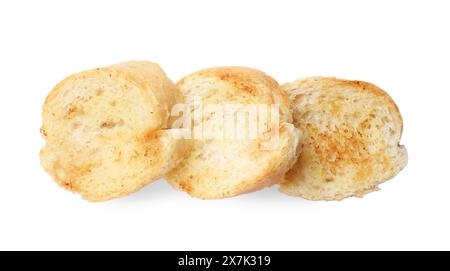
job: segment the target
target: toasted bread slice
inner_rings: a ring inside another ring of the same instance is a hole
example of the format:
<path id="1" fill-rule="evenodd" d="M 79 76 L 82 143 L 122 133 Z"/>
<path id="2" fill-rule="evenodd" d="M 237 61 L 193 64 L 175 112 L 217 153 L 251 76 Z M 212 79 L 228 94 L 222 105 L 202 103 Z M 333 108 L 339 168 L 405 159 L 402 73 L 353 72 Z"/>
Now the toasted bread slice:
<path id="1" fill-rule="evenodd" d="M 359 81 L 352 81 L 329 78 L 315 77 L 288 83 L 282 86 L 290 97 L 295 126 L 301 129 L 304 136 L 303 149 L 302 154 L 294 166 L 285 176 L 280 186 L 281 192 L 294 196 L 301 196 L 307 199 L 316 200 L 339 200 L 352 196 L 360 197 L 367 193 L 378 189 L 378 185 L 396 175 L 407 163 L 407 152 L 404 146 L 399 145 L 402 132 L 402 118 L 396 105 L 388 94 L 373 84 Z"/>
<path id="2" fill-rule="evenodd" d="M 176 166 L 186 152 L 183 142 L 172 138 L 169 130 L 164 130 L 171 126 L 170 113 L 171 107 L 176 103 L 181 102 L 182 95 L 156 63 L 133 61 L 87 71 L 70 76 L 58 84 L 49 94 L 43 106 L 43 123 L 41 131 L 47 143 L 40 153 L 42 165 L 58 184 L 67 189 L 81 194 L 83 198 L 92 201 L 102 201 L 128 194 L 159 178 L 167 171 Z"/>
<path id="3" fill-rule="evenodd" d="M 192 196 L 203 199 L 215 199 L 229 197 L 257 190 L 279 182 L 282 176 L 294 163 L 299 153 L 300 132 L 292 124 L 292 118 L 289 108 L 289 100 L 276 81 L 262 72 L 252 69 L 240 67 L 222 67 L 203 70 L 187 76 L 177 84 L 182 93 L 188 97 L 200 97 L 204 108 L 202 117 L 199 121 L 194 118 L 193 131 L 193 149 L 189 156 L 176 168 L 168 173 L 165 177 L 174 187 L 184 190 Z M 258 114 L 258 122 L 268 121 L 267 131 L 271 138 L 245 136 L 241 137 L 227 137 L 231 129 L 235 129 L 238 134 L 243 130 L 252 131 L 251 124 L 239 126 L 237 118 L 233 120 L 234 128 L 227 126 L 221 120 L 222 115 L 204 109 L 211 105 L 230 105 L 234 106 L 230 115 L 235 116 L 256 105 L 265 106 L 278 105 L 277 112 L 266 119 L 262 114 Z M 216 127 L 223 138 L 217 137 L 210 138 L 205 136 L 215 128 L 211 127 Z M 278 121 L 273 123 L 276 114 L 280 115 Z M 196 135 L 196 131 L 203 131 L 203 138 L 200 132 Z M 217 126 L 211 125 L 213 123 L 219 124 Z"/>

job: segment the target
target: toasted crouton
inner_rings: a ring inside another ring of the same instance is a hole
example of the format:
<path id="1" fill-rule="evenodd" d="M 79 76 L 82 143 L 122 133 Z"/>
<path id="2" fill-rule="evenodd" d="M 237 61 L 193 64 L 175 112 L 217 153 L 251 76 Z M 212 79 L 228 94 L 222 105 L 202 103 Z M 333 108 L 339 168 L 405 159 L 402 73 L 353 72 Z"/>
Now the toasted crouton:
<path id="1" fill-rule="evenodd" d="M 301 130 L 304 136 L 303 150 L 301 155 L 293 167 L 285 176 L 280 188 L 281 192 L 294 196 L 299 196 L 313 200 L 339 200 L 353 196 L 360 197 L 369 192 L 377 190 L 379 184 L 395 176 L 407 163 L 407 152 L 404 146 L 399 145 L 402 132 L 402 118 L 396 105 L 388 94 L 373 84 L 359 81 L 353 81 L 330 78 L 315 77 L 296 81 L 283 85 L 284 90 L 289 94 L 293 116 L 295 126 Z"/>
<path id="2" fill-rule="evenodd" d="M 42 165 L 61 187 L 80 194 L 85 199 L 92 201 L 102 201 L 126 195 L 161 177 L 164 173 L 176 166 L 185 153 L 185 146 L 182 141 L 174 140 L 167 129 L 171 126 L 170 109 L 176 103 L 181 102 L 182 96 L 157 64 L 144 61 L 133 61 L 82 72 L 70 76 L 58 84 L 49 94 L 44 104 L 42 113 L 43 123 L 41 131 L 47 143 L 40 153 Z"/>
<path id="3" fill-rule="evenodd" d="M 217 120 L 217 114 L 209 112 L 199 121 L 194 121 L 193 148 L 189 156 L 165 176 L 173 186 L 187 192 L 192 196 L 203 199 L 214 199 L 230 197 L 260 189 L 279 182 L 281 177 L 292 165 L 300 152 L 299 147 L 300 133 L 292 124 L 292 117 L 289 111 L 289 100 L 276 81 L 262 72 L 252 69 L 240 67 L 223 67 L 219 68 L 211 68 L 194 73 L 184 78 L 177 84 L 180 90 L 184 95 L 201 97 L 203 105 L 225 105 L 234 104 L 235 108 L 233 114 L 237 113 L 248 105 L 278 105 L 279 122 L 275 126 L 270 128 L 270 132 L 279 132 L 275 144 L 269 147 L 263 144 L 264 138 L 258 138 L 201 138 L 194 133 L 201 124 L 204 132 L 210 132 L 209 124 Z M 219 130 L 225 126 L 221 123 Z M 230 131 L 225 129 L 224 134 Z"/>

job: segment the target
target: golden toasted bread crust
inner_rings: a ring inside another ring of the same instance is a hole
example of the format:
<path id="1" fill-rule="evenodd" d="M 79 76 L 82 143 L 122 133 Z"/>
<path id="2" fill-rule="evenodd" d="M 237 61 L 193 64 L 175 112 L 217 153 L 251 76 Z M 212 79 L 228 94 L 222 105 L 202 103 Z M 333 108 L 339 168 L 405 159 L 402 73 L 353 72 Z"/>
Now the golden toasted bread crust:
<path id="1" fill-rule="evenodd" d="M 264 104 L 268 105 L 279 104 L 280 108 L 280 122 L 279 127 L 273 127 L 280 130 L 279 147 L 269 150 L 262 148 L 259 140 L 241 140 L 237 139 L 217 140 L 205 140 L 193 139 L 193 151 L 180 165 L 165 176 L 168 181 L 175 187 L 185 191 L 192 196 L 203 199 L 213 199 L 229 197 L 254 191 L 279 182 L 281 177 L 292 165 L 300 151 L 298 147 L 300 139 L 299 131 L 291 123 L 292 117 L 289 111 L 289 100 L 276 81 L 262 72 L 253 69 L 241 67 L 219 67 L 204 70 L 188 75 L 176 84 L 184 95 L 194 95 L 201 96 L 204 104 L 227 104 L 231 103 L 240 105 L 257 104 Z"/>
<path id="2" fill-rule="evenodd" d="M 303 150 L 302 154 L 292 169 L 287 172 L 279 190 L 289 195 L 298 196 L 313 200 L 339 200 L 352 196 L 361 196 L 369 192 L 377 190 L 378 185 L 396 175 L 407 164 L 407 156 L 406 149 L 399 145 L 403 125 L 402 118 L 397 106 L 388 94 L 376 86 L 366 82 L 345 80 L 333 78 L 313 77 L 285 84 L 283 87 L 290 97 L 294 123 L 304 134 Z"/>
<path id="3" fill-rule="evenodd" d="M 178 164 L 187 151 L 184 144 L 171 138 L 169 131 L 163 130 L 170 127 L 170 109 L 176 102 L 182 102 L 182 95 L 157 64 L 144 61 L 131 61 L 75 74 L 68 77 L 56 85 L 46 98 L 42 111 L 43 124 L 41 130 L 47 144 L 40 152 L 41 164 L 57 183 L 66 189 L 81 194 L 83 198 L 92 201 L 102 201 L 126 195 L 161 177 L 165 172 Z"/>

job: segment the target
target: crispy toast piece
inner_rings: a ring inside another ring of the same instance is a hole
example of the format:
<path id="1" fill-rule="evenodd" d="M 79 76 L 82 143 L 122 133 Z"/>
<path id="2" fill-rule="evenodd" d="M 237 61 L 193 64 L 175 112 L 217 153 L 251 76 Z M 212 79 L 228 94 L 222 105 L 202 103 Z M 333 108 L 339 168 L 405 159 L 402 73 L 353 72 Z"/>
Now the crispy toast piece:
<path id="1" fill-rule="evenodd" d="M 202 104 L 205 108 L 209 105 L 233 105 L 233 115 L 246 110 L 247 106 L 258 105 L 278 105 L 279 121 L 268 129 L 269 133 L 276 132 L 277 136 L 270 146 L 266 145 L 266 138 L 235 137 L 207 138 L 195 133 L 198 127 L 202 127 L 203 135 L 213 129 L 211 123 L 219 121 L 219 131 L 226 134 L 230 131 L 228 127 L 220 122 L 220 114 L 203 111 L 203 115 L 200 121 L 193 121 L 193 127 L 192 150 L 189 156 L 177 167 L 164 176 L 175 188 L 183 190 L 192 196 L 202 199 L 216 199 L 230 197 L 258 190 L 279 182 L 284 173 L 293 165 L 299 153 L 300 132 L 292 124 L 292 118 L 289 108 L 289 100 L 276 81 L 262 72 L 253 69 L 241 67 L 220 67 L 207 69 L 188 75 L 176 84 L 182 93 L 188 97 L 200 97 Z M 238 127 L 245 129 L 253 129 L 246 125 Z M 258 115 L 258 121 L 262 121 L 265 117 Z"/>
<path id="2" fill-rule="evenodd" d="M 280 186 L 280 191 L 289 195 L 302 197 L 312 200 L 339 200 L 353 196 L 360 197 L 367 193 L 377 190 L 379 184 L 393 177 L 406 166 L 408 158 L 406 148 L 399 144 L 403 127 L 402 118 L 397 106 L 389 95 L 375 85 L 365 82 L 344 80 L 326 77 L 314 77 L 300 80 L 283 85 L 291 100 L 291 107 L 295 126 L 301 130 L 304 136 L 303 149 L 302 153 L 295 165 L 286 174 Z"/>
<path id="3" fill-rule="evenodd" d="M 43 123 L 41 131 L 47 143 L 40 153 L 41 164 L 60 186 L 71 191 L 78 193 L 85 199 L 92 201 L 102 201 L 130 194 L 151 182 L 158 179 L 166 172 L 178 164 L 187 151 L 183 141 L 173 139 L 168 129 L 171 125 L 170 110 L 175 103 L 182 102 L 182 95 L 157 64 L 145 61 L 131 61 L 106 67 L 81 72 L 68 77 L 55 86 L 44 102 L 42 115 Z"/>

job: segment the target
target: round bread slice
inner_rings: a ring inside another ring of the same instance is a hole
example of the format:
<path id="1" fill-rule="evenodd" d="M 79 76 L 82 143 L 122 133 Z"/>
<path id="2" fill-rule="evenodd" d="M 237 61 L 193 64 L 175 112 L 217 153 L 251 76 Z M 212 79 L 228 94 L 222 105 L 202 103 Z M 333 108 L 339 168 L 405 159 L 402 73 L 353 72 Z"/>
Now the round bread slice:
<path id="1" fill-rule="evenodd" d="M 302 154 L 294 166 L 286 174 L 280 186 L 280 191 L 289 195 L 302 197 L 312 200 L 339 200 L 352 196 L 360 197 L 367 193 L 377 190 L 378 185 L 396 175 L 407 163 L 407 152 L 404 146 L 399 145 L 402 132 L 402 118 L 396 105 L 388 94 L 373 84 L 359 81 L 352 81 L 330 78 L 315 77 L 288 83 L 282 86 L 290 97 L 294 121 L 294 125 L 302 131 L 304 138 Z"/>
<path id="2" fill-rule="evenodd" d="M 194 99 L 194 105 L 190 111 L 193 116 L 192 135 L 192 150 L 189 155 L 178 167 L 166 174 L 165 178 L 176 188 L 183 190 L 192 196 L 203 199 L 216 199 L 229 197 L 258 190 L 279 182 L 284 173 L 293 165 L 299 153 L 300 132 L 293 125 L 290 111 L 288 98 L 276 81 L 262 72 L 253 69 L 241 67 L 220 67 L 203 70 L 189 75 L 181 80 L 177 85 L 181 92 L 190 100 Z M 253 137 L 249 134 L 256 129 L 252 122 L 253 118 L 248 117 L 248 122 L 239 122 L 238 114 L 247 112 L 255 106 L 277 108 L 270 112 L 270 118 L 265 118 L 265 111 L 261 109 L 257 115 L 256 122 L 262 126 L 258 128 L 258 136 Z M 227 114 L 231 116 L 232 126 L 226 126 L 230 118 L 222 117 Z M 196 98 L 200 99 L 202 109 L 195 102 Z M 196 112 L 202 112 L 201 118 L 195 118 Z M 246 134 L 243 136 L 232 136 L 238 133 Z M 218 105 L 218 110 L 206 110 L 213 108 Z M 222 109 L 229 113 L 220 114 Z"/>
<path id="3" fill-rule="evenodd" d="M 186 147 L 182 141 L 173 139 L 168 129 L 171 125 L 170 112 L 173 105 L 182 101 L 182 95 L 157 64 L 144 61 L 133 61 L 87 71 L 70 76 L 58 84 L 49 94 L 44 104 L 42 113 L 43 123 L 41 131 L 46 141 L 46 145 L 41 151 L 40 156 L 42 165 L 58 184 L 67 189 L 76 192 L 89 201 L 102 201 L 126 195 L 161 177 L 164 173 L 176 166 L 186 153 Z"/>

